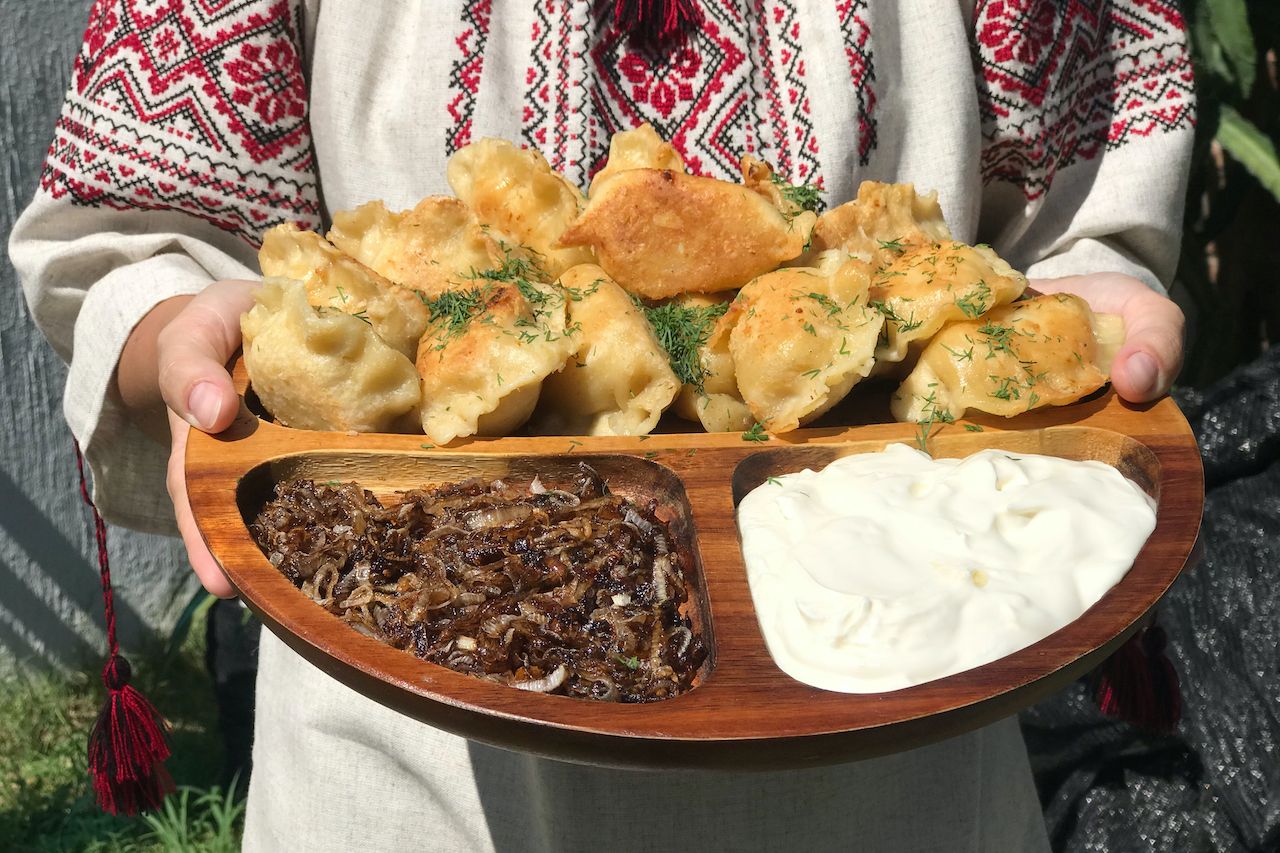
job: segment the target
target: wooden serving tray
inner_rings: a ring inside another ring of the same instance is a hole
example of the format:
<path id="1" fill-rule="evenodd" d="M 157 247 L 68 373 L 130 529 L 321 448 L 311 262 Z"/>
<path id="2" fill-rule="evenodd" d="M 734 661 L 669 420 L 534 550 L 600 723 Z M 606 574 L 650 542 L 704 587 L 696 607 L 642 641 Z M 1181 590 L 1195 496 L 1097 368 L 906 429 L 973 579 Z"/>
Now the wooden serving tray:
<path id="1" fill-rule="evenodd" d="M 817 689 L 791 679 L 774 664 L 757 624 L 734 519 L 735 501 L 769 476 L 819 466 L 841 456 L 878 450 L 893 442 L 915 443 L 916 426 L 890 423 L 808 428 L 763 442 L 746 442 L 739 434 L 667 433 L 647 437 L 515 437 L 458 441 L 436 448 L 424 436 L 309 432 L 289 429 L 255 416 L 246 405 L 230 430 L 214 437 L 192 430 L 185 457 L 188 494 L 200 531 L 231 582 L 267 627 L 313 664 L 367 696 L 423 722 L 490 744 L 578 762 L 631 767 L 782 768 L 848 761 L 909 749 L 980 727 L 1017 712 L 1090 671 L 1132 634 L 1181 571 L 1196 541 L 1203 507 L 1203 469 L 1191 430 L 1172 399 L 1135 407 L 1108 393 L 1067 407 L 1042 409 L 1013 419 L 975 417 L 983 432 L 968 432 L 959 425 L 940 427 L 928 443 L 934 456 L 958 457 L 986 447 L 1108 462 L 1144 487 L 1158 502 L 1157 527 L 1123 580 L 1077 620 L 1026 649 L 976 669 L 885 694 L 845 694 Z M 581 461 L 592 463 L 619 494 L 658 498 L 695 559 L 689 582 L 693 616 L 711 653 L 697 686 L 677 698 L 644 705 L 627 705 L 524 692 L 449 670 L 361 635 L 308 599 L 269 563 L 246 529 L 278 480 L 300 475 L 319 480 L 355 481 L 378 494 L 477 475 L 552 478 Z M 884 399 L 872 395 L 836 414 L 844 424 L 885 418 Z M 241 391 L 248 383 L 237 364 Z"/>

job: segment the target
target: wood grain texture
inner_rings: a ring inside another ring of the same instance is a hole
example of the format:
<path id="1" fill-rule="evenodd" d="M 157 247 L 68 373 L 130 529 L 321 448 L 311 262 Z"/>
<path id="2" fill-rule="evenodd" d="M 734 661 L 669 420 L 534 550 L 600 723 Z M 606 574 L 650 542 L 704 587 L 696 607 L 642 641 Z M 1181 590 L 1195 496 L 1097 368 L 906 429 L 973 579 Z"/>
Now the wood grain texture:
<path id="1" fill-rule="evenodd" d="M 1198 452 L 1189 427 L 1172 400 L 1134 407 L 1107 393 L 1068 407 L 1033 412 L 1011 420 L 978 418 L 984 432 L 967 432 L 960 424 L 939 428 L 929 443 L 935 456 L 961 456 L 985 447 L 1109 462 L 1140 483 L 1158 500 L 1157 526 L 1128 575 L 1081 618 L 1026 649 L 974 670 L 891 693 L 857 695 L 825 691 L 796 682 L 779 670 L 766 649 L 752 606 L 734 516 L 735 499 L 769 476 L 827 462 L 841 455 L 879 450 L 891 442 L 916 440 L 915 426 L 889 423 L 804 429 L 766 442 L 746 442 L 739 434 L 665 433 L 647 438 L 539 437 L 463 440 L 435 449 L 422 436 L 356 435 L 294 431 L 259 419 L 245 407 L 232 429 L 218 437 L 192 433 L 187 456 L 188 489 L 195 516 L 209 547 L 245 600 L 283 640 L 326 672 L 392 708 L 466 737 L 559 758 L 617 766 L 771 768 L 839 762 L 908 749 L 979 727 L 1014 713 L 1091 670 L 1132 633 L 1180 572 L 1195 542 L 1203 505 L 1203 481 Z M 519 476 L 563 467 L 587 457 L 624 493 L 655 496 L 667 507 L 699 557 L 693 585 L 699 618 L 712 655 L 700 684 L 681 697 L 646 705 L 618 705 L 517 691 L 424 662 L 355 632 L 308 599 L 271 566 L 249 535 L 244 519 L 260 506 L 272 483 L 293 475 L 358 482 L 378 493 L 477 474 Z"/>

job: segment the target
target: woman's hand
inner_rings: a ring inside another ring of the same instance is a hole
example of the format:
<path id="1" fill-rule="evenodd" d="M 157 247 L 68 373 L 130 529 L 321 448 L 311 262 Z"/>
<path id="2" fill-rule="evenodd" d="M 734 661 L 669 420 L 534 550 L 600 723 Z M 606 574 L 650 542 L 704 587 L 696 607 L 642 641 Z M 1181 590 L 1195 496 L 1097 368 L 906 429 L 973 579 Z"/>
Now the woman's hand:
<path id="1" fill-rule="evenodd" d="M 1103 273 L 1094 275 L 1032 280 L 1030 286 L 1042 293 L 1068 292 L 1083 297 L 1095 312 L 1117 314 L 1124 318 L 1126 340 L 1110 367 L 1111 383 L 1122 399 L 1137 403 L 1154 400 L 1168 392 L 1182 365 L 1183 351 L 1184 317 L 1180 308 L 1169 299 L 1157 293 L 1136 278 L 1118 273 Z"/>
<path id="2" fill-rule="evenodd" d="M 187 435 L 192 426 L 212 434 L 229 427 L 239 410 L 239 400 L 225 365 L 241 343 L 240 316 L 252 307 L 257 282 L 230 280 L 215 282 L 195 296 L 172 299 L 160 304 L 134 329 L 121 356 L 118 383 L 123 400 L 142 423 L 150 412 L 159 412 L 161 398 L 168 411 L 170 452 L 167 483 L 180 533 L 194 571 L 208 591 L 223 598 L 235 593 L 208 549 L 195 525 L 185 490 L 184 460 Z"/>

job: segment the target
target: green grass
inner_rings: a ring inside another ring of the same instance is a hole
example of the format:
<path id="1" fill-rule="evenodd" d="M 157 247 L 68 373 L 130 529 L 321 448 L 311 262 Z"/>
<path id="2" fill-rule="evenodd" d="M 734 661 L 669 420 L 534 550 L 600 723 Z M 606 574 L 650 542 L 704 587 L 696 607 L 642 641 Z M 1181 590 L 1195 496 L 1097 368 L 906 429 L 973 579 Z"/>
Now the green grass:
<path id="1" fill-rule="evenodd" d="M 81 672 L 59 673 L 23 670 L 0 685 L 0 848 L 35 851 L 237 851 L 243 806 L 235 792 L 216 787 L 223 762 L 212 687 L 203 665 L 203 622 L 198 620 L 174 652 L 159 649 L 131 653 L 136 685 L 171 722 L 173 755 L 166 764 L 180 789 L 158 813 L 134 818 L 113 817 L 97 810 L 86 769 L 86 741 L 104 695 L 96 663 Z"/>

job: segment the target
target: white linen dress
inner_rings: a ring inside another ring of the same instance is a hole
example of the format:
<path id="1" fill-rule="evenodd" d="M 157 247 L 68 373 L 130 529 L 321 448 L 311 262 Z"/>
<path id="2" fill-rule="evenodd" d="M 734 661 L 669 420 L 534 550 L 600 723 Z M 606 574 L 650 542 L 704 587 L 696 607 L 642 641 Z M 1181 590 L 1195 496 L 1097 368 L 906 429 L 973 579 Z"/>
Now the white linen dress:
<path id="1" fill-rule="evenodd" d="M 445 193 L 444 159 L 468 141 L 493 135 L 536 148 L 583 188 L 605 159 L 611 133 L 648 121 L 680 150 L 691 172 L 732 179 L 742 152 L 766 159 L 794 183 L 816 183 L 829 206 L 852 198 L 861 179 L 905 181 L 936 191 L 957 238 L 986 242 L 1033 277 L 1121 270 L 1160 288 L 1175 263 L 1195 110 L 1184 23 L 1173 0 L 1089 0 L 1068 4 L 1030 0 L 701 0 L 701 21 L 681 43 L 649 49 L 610 26 L 610 3 L 587 0 L 384 0 L 96 0 L 36 196 L 14 229 L 9 245 L 34 317 L 69 366 L 65 414 L 93 469 L 96 499 L 108 521 L 171 533 L 174 521 L 163 483 L 166 453 L 129 423 L 113 388 L 115 364 L 131 328 L 157 303 L 222 278 L 255 276 L 259 234 L 282 221 L 320 227 L 329 213 L 377 198 L 404 209 L 428 194 Z M 246 850 L 725 850 L 1008 851 L 1048 849 L 1023 745 L 1014 720 L 918 750 L 872 761 L 785 773 L 621 772 L 553 762 L 477 745 L 406 719 L 338 685 L 265 633 L 260 658 L 256 738 L 245 842 Z"/>

